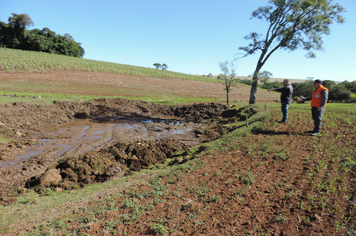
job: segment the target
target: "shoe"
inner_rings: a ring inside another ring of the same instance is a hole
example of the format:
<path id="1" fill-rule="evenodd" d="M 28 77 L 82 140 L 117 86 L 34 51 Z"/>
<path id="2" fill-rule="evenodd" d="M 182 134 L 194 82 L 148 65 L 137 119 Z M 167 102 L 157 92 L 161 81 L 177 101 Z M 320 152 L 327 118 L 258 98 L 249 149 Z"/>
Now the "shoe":
<path id="1" fill-rule="evenodd" d="M 312 131 L 311 136 L 316 136 L 320 133 L 316 132 L 313 132 Z"/>
<path id="2" fill-rule="evenodd" d="M 285 121 L 278 121 L 278 123 L 288 123 Z"/>

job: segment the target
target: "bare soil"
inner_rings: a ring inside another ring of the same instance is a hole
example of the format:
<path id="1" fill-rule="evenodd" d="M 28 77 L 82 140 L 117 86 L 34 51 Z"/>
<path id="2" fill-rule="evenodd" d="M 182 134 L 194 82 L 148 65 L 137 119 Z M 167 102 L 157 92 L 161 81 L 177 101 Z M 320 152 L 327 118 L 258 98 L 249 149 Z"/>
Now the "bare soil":
<path id="1" fill-rule="evenodd" d="M 158 105 L 141 101 L 134 101 L 126 99 L 98 99 L 83 103 L 56 102 L 51 106 L 45 106 L 20 103 L 0 106 L 1 133 L 17 141 L 0 145 L 0 186 L 1 194 L 0 203 L 5 204 L 14 201 L 9 189 L 21 186 L 28 188 L 36 187 L 38 193 L 47 187 L 51 187 L 57 191 L 82 187 L 89 183 L 100 182 L 128 175 L 133 171 L 139 171 L 157 163 L 162 163 L 179 151 L 187 150 L 195 145 L 213 140 L 219 137 L 224 129 L 222 125 L 216 125 L 214 120 L 222 116 L 246 119 L 237 115 L 244 110 L 236 110 L 226 111 L 227 106 L 217 103 L 204 103 L 179 106 L 172 106 Z M 45 172 L 55 168 L 59 172 L 52 172 L 49 177 Z M 42 178 L 55 178 L 48 181 Z"/>
<path id="2" fill-rule="evenodd" d="M 153 78 L 144 76 L 128 75 L 111 73 L 76 71 L 52 71 L 44 73 L 6 73 L 0 70 L 0 83 L 7 87 L 16 86 L 18 91 L 28 92 L 74 94 L 110 96 L 136 96 L 140 97 L 147 96 L 166 96 L 173 97 L 177 96 L 186 97 L 213 98 L 217 98 L 226 101 L 226 94 L 223 84 L 181 79 Z M 249 101 L 250 86 L 243 85 L 239 85 L 238 88 L 234 88 L 230 93 L 230 101 Z M 271 101 L 279 98 L 279 94 L 259 89 L 257 101 Z"/>

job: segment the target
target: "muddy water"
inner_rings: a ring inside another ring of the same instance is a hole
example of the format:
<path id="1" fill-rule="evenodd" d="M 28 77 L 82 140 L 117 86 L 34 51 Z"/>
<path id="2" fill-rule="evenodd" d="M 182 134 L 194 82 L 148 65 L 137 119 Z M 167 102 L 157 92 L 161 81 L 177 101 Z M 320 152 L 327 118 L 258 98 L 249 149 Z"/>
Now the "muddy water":
<path id="1" fill-rule="evenodd" d="M 21 162 L 36 156 L 46 159 L 57 159 L 61 157 L 70 155 L 81 154 L 110 145 L 115 142 L 141 140 L 155 140 L 163 138 L 171 138 L 189 142 L 199 143 L 192 131 L 194 125 L 191 123 L 183 123 L 176 119 L 169 118 L 165 119 L 147 119 L 123 116 L 124 117 L 100 117 L 93 119 L 79 119 L 64 126 L 47 126 L 39 127 L 36 134 L 29 138 L 37 140 L 36 145 L 23 149 L 21 154 L 16 156 L 11 157 L 11 161 L 0 161 L 0 166 L 7 168 L 13 167 L 18 164 L 21 169 Z"/>

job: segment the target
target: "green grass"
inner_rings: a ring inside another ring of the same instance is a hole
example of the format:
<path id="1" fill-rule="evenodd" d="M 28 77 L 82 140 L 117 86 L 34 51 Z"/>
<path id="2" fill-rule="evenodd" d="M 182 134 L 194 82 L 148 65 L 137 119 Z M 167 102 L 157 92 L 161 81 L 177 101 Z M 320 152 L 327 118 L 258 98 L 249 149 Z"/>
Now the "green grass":
<path id="1" fill-rule="evenodd" d="M 83 102 L 88 101 L 92 99 L 105 98 L 125 98 L 133 100 L 138 100 L 150 102 L 158 104 L 167 105 L 177 105 L 185 103 L 213 102 L 221 101 L 221 99 L 213 98 L 201 98 L 179 97 L 172 96 L 152 97 L 141 97 L 135 96 L 131 97 L 111 96 L 91 95 L 67 94 L 45 93 L 20 92 L 12 91 L 0 91 L 0 104 L 6 104 L 18 102 L 18 103 L 23 102 L 31 104 L 37 104 L 48 105 L 53 104 L 53 101 Z"/>
<path id="2" fill-rule="evenodd" d="M 138 75 L 151 77 L 168 78 L 176 78 L 206 81 L 212 82 L 217 80 L 211 78 L 180 73 L 164 70 L 120 64 L 85 59 L 39 52 L 18 50 L 12 49 L 0 48 L 0 68 L 6 72 L 37 72 L 37 73 L 55 70 L 67 70 L 90 71 L 105 72 L 132 75 Z"/>
<path id="3" fill-rule="evenodd" d="M 0 143 L 7 143 L 11 140 L 4 138 L 2 134 L 0 134 Z M 0 130 L 1 132 L 1 128 Z"/>

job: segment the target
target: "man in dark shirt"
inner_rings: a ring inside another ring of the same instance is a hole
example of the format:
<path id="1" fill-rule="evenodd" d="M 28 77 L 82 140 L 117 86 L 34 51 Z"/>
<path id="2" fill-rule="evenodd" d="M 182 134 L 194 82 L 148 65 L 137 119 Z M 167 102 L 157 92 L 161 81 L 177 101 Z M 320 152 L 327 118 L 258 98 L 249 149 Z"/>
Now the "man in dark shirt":
<path id="1" fill-rule="evenodd" d="M 288 79 L 286 79 L 283 81 L 284 87 L 280 88 L 272 88 L 267 91 L 276 91 L 281 92 L 281 98 L 280 96 L 281 104 L 281 109 L 283 116 L 282 120 L 278 122 L 281 123 L 287 123 L 288 115 L 288 111 L 289 105 L 292 99 L 293 92 L 293 88 Z"/>

